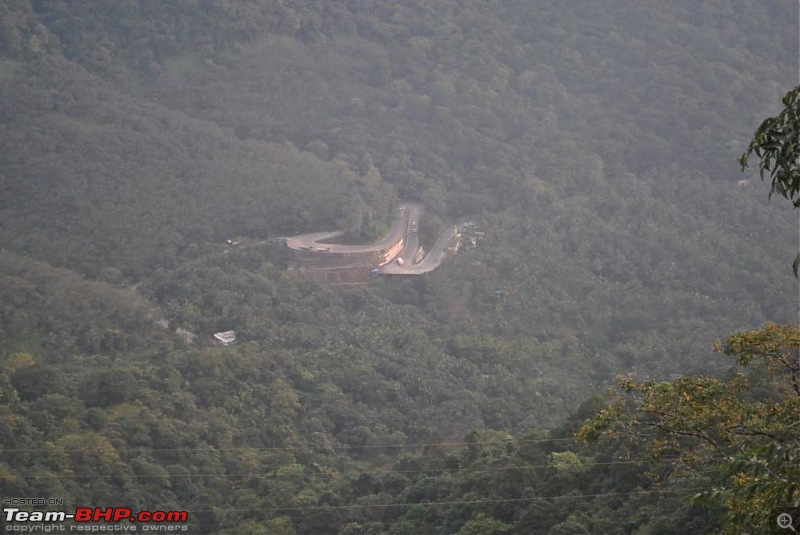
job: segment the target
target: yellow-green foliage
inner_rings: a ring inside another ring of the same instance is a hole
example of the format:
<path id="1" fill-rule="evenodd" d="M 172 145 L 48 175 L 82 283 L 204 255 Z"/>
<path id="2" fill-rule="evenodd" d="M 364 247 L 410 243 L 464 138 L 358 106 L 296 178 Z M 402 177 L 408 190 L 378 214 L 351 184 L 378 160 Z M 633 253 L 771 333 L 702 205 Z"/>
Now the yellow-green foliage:
<path id="1" fill-rule="evenodd" d="M 795 484 L 800 476 L 800 428 L 800 392 L 797 387 L 797 375 L 800 371 L 800 329 L 794 324 L 780 325 L 768 323 L 761 329 L 734 334 L 717 346 L 718 350 L 733 357 L 743 369 L 731 377 L 723 379 L 704 376 L 687 376 L 665 382 L 622 380 L 606 406 L 580 428 L 575 435 L 583 441 L 595 442 L 605 433 L 627 432 L 649 447 L 650 453 L 656 458 L 670 457 L 675 464 L 694 474 L 715 475 L 715 487 L 700 498 L 707 503 L 723 507 L 725 528 L 733 533 L 749 530 L 766 530 L 770 510 L 779 506 L 796 506 L 800 500 L 800 489 Z"/>

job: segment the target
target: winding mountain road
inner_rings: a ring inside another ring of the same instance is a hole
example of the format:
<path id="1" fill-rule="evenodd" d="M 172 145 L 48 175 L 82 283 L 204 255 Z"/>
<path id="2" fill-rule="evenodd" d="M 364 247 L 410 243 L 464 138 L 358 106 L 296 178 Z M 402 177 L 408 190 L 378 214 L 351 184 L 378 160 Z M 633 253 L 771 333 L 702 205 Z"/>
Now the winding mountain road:
<path id="1" fill-rule="evenodd" d="M 448 228 L 439 238 L 431 249 L 418 263 L 414 264 L 407 262 L 403 265 L 393 262 L 379 269 L 381 274 L 390 275 L 421 275 L 430 272 L 439 267 L 445 257 L 447 250 L 457 238 L 457 228 Z"/>
<path id="2" fill-rule="evenodd" d="M 457 237 L 457 229 L 449 228 L 440 237 L 428 253 L 417 263 L 413 263 L 419 249 L 418 228 L 419 217 L 424 213 L 423 205 L 416 203 L 402 203 L 399 208 L 398 213 L 389 232 L 379 240 L 370 244 L 358 245 L 350 245 L 327 243 L 323 242 L 342 235 L 345 231 L 334 231 L 303 234 L 286 239 L 286 244 L 291 250 L 316 252 L 322 254 L 343 254 L 380 252 L 402 239 L 404 248 L 396 254 L 374 269 L 375 274 L 398 275 L 420 275 L 434 270 L 441 264 L 447 249 Z M 404 259 L 402 263 L 397 262 L 400 258 Z"/>

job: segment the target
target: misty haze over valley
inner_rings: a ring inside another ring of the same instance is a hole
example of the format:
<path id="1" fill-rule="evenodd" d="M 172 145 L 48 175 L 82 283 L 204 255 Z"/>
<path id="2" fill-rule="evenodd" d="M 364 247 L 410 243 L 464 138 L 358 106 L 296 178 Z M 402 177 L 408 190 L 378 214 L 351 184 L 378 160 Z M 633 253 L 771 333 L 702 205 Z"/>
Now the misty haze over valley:
<path id="1" fill-rule="evenodd" d="M 797 278 L 792 274 L 799 229 L 794 194 L 759 178 L 761 157 L 772 149 L 790 177 L 798 175 L 798 5 L 790 0 L 702 2 L 459 0 L 396 2 L 384 0 L 119 0 L 9 0 L 0 4 L 0 489 L 6 526 L 31 525 L 7 510 L 44 511 L 34 497 L 81 507 L 186 512 L 189 520 L 169 525 L 180 533 L 231 535 L 660 534 L 765 532 L 784 507 L 800 506 L 797 411 L 800 379 Z M 770 138 L 753 134 L 767 117 L 782 117 L 787 127 Z"/>

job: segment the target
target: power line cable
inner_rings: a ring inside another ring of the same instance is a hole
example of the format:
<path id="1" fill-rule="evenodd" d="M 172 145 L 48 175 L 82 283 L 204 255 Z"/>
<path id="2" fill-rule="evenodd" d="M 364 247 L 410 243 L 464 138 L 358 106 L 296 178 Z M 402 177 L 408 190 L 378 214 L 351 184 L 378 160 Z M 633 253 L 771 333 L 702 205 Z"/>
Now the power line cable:
<path id="1" fill-rule="evenodd" d="M 575 438 L 556 438 L 554 439 L 544 439 L 518 440 L 511 439 L 499 441 L 453 442 L 413 444 L 367 445 L 332 446 L 311 446 L 261 447 L 244 447 L 222 448 L 205 447 L 185 448 L 132 448 L 116 449 L 117 452 L 145 451 L 150 452 L 171 452 L 200 451 L 204 452 L 219 451 L 287 451 L 326 450 L 386 449 L 396 448 L 417 449 L 428 447 L 454 447 L 471 445 L 510 444 L 575 441 Z M 92 448 L 82 448 L 64 449 L 52 448 L 26 449 L 4 449 L 5 453 L 20 452 L 33 452 L 37 453 L 48 452 L 69 452 L 92 451 Z"/>
<path id="2" fill-rule="evenodd" d="M 569 442 L 576 443 L 577 439 L 570 437 L 562 438 L 524 439 L 510 439 L 486 441 L 460 442 L 448 442 L 413 444 L 365 445 L 319 446 L 310 445 L 306 446 L 266 447 L 251 447 L 245 446 L 224 448 L 204 447 L 182 448 L 125 448 L 115 449 L 116 452 L 211 452 L 244 451 L 250 452 L 257 451 L 280 451 L 337 450 L 382 449 L 420 449 L 428 447 L 455 447 L 475 445 L 484 445 L 529 444 L 555 442 Z M 95 451 L 91 448 L 79 448 L 61 449 L 55 448 L 27 448 L 3 449 L 3 453 L 46 453 L 50 452 L 67 453 L 90 451 Z M 618 439 L 627 436 L 632 436 L 640 438 L 650 438 L 644 435 L 630 434 L 632 435 L 617 435 Z"/>
<path id="3" fill-rule="evenodd" d="M 410 502 L 375 504 L 334 505 L 283 507 L 268 509 L 271 514 L 284 512 L 297 511 L 341 510 L 354 509 L 367 509 L 397 507 L 438 506 L 466 505 L 531 502 L 573 498 L 574 499 L 644 495 L 698 492 L 709 490 L 706 488 L 677 488 L 675 489 L 663 489 L 617 492 L 582 494 L 566 494 L 520 498 L 461 500 L 430 502 Z M 229 512 L 239 513 L 246 512 L 265 511 L 265 508 L 217 508 L 186 512 L 190 514 Z"/>
<path id="4" fill-rule="evenodd" d="M 230 478 L 263 477 L 277 478 L 282 477 L 342 476 L 355 475 L 420 474 L 459 473 L 479 473 L 532 470 L 536 469 L 553 468 L 552 464 L 481 468 L 437 468 L 414 470 L 357 470 L 322 472 L 280 473 L 258 472 L 252 472 L 232 474 L 205 474 L 161 475 L 127 474 L 103 475 L 84 475 L 72 474 L 68 475 L 52 474 L 37 474 L 17 475 L 17 477 L 56 479 L 60 480 L 77 479 L 114 479 L 119 478 L 136 479 L 179 478 Z M 575 468 L 603 466 L 649 464 L 668 464 L 670 460 L 660 460 L 647 459 L 643 460 L 614 461 L 586 463 L 581 463 Z"/>

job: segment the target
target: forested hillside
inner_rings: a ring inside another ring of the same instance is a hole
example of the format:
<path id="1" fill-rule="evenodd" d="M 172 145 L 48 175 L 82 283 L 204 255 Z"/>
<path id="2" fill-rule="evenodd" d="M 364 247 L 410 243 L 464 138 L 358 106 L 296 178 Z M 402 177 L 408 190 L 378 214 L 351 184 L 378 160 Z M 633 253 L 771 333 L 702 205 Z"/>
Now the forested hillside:
<path id="1" fill-rule="evenodd" d="M 0 5 L 0 436 L 0 495 L 66 497 L 70 503 L 188 511 L 196 533 L 634 533 L 709 532 L 717 520 L 684 500 L 709 481 L 662 482 L 669 466 L 622 441 L 591 447 L 574 443 L 573 433 L 618 374 L 659 381 L 694 373 L 726 374 L 733 362 L 711 352 L 714 342 L 737 330 L 796 319 L 796 283 L 791 268 L 798 227 L 790 206 L 767 200 L 768 187 L 736 164 L 761 119 L 780 110 L 779 96 L 796 83 L 798 16 L 793 2 L 552 2 L 449 0 L 430 2 L 347 1 L 117 2 L 13 0 Z M 477 241 L 428 276 L 377 280 L 356 289 L 317 285 L 290 272 L 281 237 L 320 230 L 349 229 L 352 240 L 373 240 L 384 232 L 402 198 L 425 204 L 420 233 L 426 244 L 451 221 L 471 221 Z M 237 344 L 217 348 L 210 335 L 221 330 L 237 330 Z"/>

